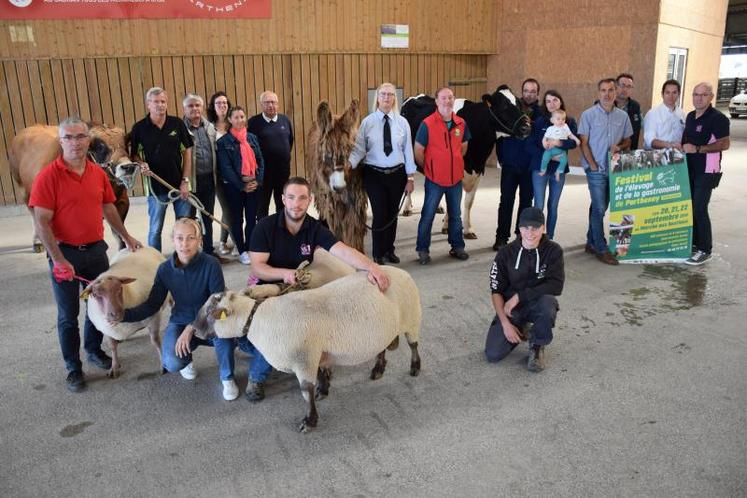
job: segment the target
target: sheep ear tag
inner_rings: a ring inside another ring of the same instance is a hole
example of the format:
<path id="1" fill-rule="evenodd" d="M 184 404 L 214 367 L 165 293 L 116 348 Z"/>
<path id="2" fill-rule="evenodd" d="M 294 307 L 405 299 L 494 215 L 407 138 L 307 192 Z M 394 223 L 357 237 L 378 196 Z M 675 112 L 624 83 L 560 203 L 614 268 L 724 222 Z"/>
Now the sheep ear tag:
<path id="1" fill-rule="evenodd" d="M 80 298 L 80 299 L 84 300 L 88 300 L 89 296 L 90 296 L 91 290 L 90 288 L 87 288 L 81 293 Z"/>
<path id="2" fill-rule="evenodd" d="M 219 317 L 219 320 L 225 320 L 227 317 L 226 311 L 224 310 L 222 310 Z"/>

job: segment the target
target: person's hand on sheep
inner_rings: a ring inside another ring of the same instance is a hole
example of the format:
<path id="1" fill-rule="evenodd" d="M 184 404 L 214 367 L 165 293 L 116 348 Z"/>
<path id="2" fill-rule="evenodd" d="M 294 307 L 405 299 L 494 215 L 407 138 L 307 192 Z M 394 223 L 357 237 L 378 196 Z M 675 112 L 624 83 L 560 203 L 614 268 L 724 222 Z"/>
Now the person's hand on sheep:
<path id="1" fill-rule="evenodd" d="M 283 282 L 290 285 L 295 285 L 296 283 L 296 270 L 294 269 L 289 269 L 283 273 Z"/>
<path id="2" fill-rule="evenodd" d="M 373 263 L 369 269 L 368 275 L 368 279 L 371 283 L 376 284 L 379 288 L 381 292 L 385 292 L 388 288 L 390 284 L 390 280 L 388 276 L 384 273 L 379 265 Z"/>
<path id="3" fill-rule="evenodd" d="M 177 340 L 175 346 L 175 353 L 179 358 L 183 358 L 191 353 L 191 341 L 194 333 L 194 329 L 191 325 L 187 325 Z"/>
<path id="4" fill-rule="evenodd" d="M 141 243 L 139 241 L 128 235 L 129 236 L 123 237 L 124 242 L 126 246 L 129 251 L 134 252 L 143 247 Z"/>

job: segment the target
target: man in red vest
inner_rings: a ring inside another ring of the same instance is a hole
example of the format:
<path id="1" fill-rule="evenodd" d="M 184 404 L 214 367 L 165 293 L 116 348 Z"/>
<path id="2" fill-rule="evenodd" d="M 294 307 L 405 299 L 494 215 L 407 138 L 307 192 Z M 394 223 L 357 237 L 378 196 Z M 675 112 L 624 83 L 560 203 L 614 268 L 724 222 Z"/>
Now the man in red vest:
<path id="1" fill-rule="evenodd" d="M 432 226 L 436 210 L 441 199 L 445 194 L 448 214 L 448 241 L 451 247 L 448 255 L 460 260 L 466 260 L 469 256 L 465 249 L 461 216 L 462 179 L 464 175 L 464 165 L 463 156 L 466 151 L 470 134 L 465 121 L 453 112 L 454 96 L 451 88 L 443 87 L 436 92 L 437 110 L 422 122 L 416 135 L 414 150 L 415 161 L 423 169 L 425 176 L 425 196 L 419 224 L 416 248 L 420 265 L 427 265 L 431 260 L 429 253 Z"/>

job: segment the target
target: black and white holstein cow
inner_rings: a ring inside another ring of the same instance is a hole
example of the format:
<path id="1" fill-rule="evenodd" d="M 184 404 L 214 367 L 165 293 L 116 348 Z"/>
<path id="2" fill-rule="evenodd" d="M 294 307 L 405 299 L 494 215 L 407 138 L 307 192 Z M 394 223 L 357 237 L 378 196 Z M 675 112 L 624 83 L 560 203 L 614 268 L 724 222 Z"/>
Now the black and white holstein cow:
<path id="1" fill-rule="evenodd" d="M 465 239 L 477 239 L 471 224 L 470 212 L 480 180 L 484 174 L 486 161 L 492 152 L 497 138 L 501 136 L 514 136 L 525 139 L 531 132 L 531 124 L 529 118 L 516 106 L 516 98 L 507 85 L 500 85 L 493 94 L 484 94 L 480 103 L 457 98 L 454 108 L 458 115 L 464 119 L 471 134 L 471 139 L 464 157 L 465 175 L 463 180 L 464 204 L 462 211 L 464 235 Z M 436 110 L 435 98 L 421 94 L 407 99 L 402 105 L 401 112 L 410 125 L 414 143 L 416 133 L 422 121 Z M 405 201 L 402 214 L 407 217 L 412 214 L 412 200 L 409 194 Z M 447 233 L 448 216 L 443 221 L 442 233 Z"/>

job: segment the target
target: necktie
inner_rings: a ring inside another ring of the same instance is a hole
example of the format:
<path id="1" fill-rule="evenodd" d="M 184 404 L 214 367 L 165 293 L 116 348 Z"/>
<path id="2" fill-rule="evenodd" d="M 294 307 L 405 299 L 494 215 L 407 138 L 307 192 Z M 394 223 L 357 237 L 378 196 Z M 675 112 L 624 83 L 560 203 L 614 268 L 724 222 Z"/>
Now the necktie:
<path id="1" fill-rule="evenodd" d="M 384 114 L 383 142 L 383 147 L 385 155 L 388 156 L 390 155 L 393 149 L 391 139 L 391 131 L 389 121 L 389 116 Z"/>

